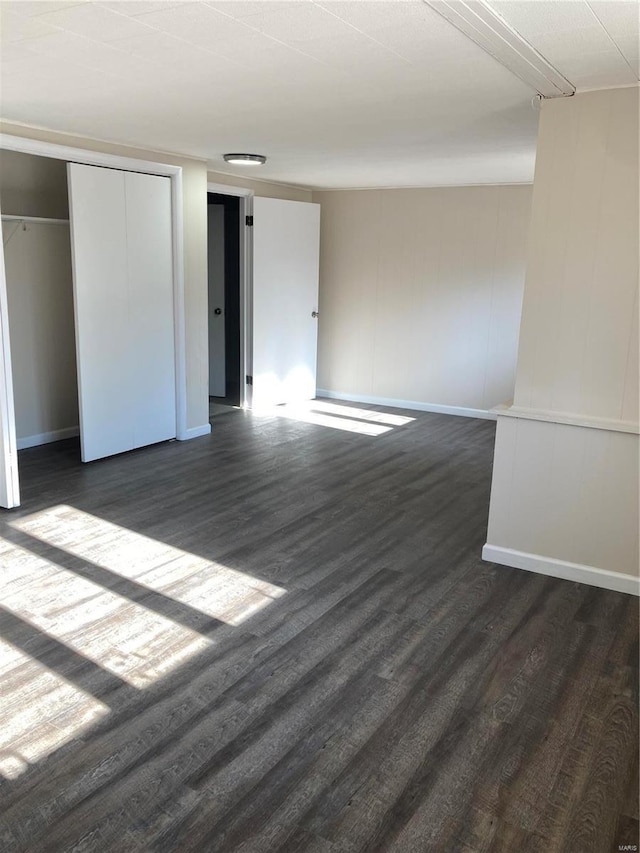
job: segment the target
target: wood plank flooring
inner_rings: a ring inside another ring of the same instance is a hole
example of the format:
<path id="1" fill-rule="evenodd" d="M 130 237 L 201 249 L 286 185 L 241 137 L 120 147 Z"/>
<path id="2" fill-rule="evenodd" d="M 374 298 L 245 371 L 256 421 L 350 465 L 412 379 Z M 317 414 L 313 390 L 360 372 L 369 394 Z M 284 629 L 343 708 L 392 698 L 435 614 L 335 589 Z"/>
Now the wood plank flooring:
<path id="1" fill-rule="evenodd" d="M 485 538 L 494 436 L 493 422 L 351 405 L 325 404 L 314 416 L 260 417 L 237 410 L 215 421 L 211 437 L 164 444 L 83 466 L 74 440 L 21 452 L 23 507 L 0 515 L 0 851 L 42 851 L 260 853 L 427 853 L 608 853 L 638 843 L 638 602 L 633 597 L 484 563 L 479 556 Z"/>

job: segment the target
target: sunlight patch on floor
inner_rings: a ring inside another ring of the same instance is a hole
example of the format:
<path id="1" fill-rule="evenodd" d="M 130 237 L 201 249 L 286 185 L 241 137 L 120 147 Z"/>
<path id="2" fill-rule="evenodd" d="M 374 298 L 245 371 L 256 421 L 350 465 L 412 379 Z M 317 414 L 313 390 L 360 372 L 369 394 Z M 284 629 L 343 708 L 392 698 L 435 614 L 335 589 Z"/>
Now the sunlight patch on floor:
<path id="1" fill-rule="evenodd" d="M 369 423 L 344 417 L 337 417 L 332 414 L 315 411 L 311 408 L 309 403 L 292 403 L 276 407 L 263 413 L 281 418 L 330 428 L 368 436 L 378 436 L 391 431 L 392 427 L 381 424 Z"/>
<path id="2" fill-rule="evenodd" d="M 207 636 L 199 631 L 210 629 L 212 619 L 235 627 L 286 593 L 285 589 L 124 528 L 70 506 L 60 505 L 9 522 L 9 526 L 27 535 L 17 543 L 0 536 L 0 594 L 3 637 L 0 643 L 0 774 L 10 779 L 19 776 L 31 763 L 38 761 L 81 733 L 109 711 L 107 693 L 124 687 L 142 690 L 215 643 L 215 635 Z M 42 542 L 55 547 L 59 552 L 37 553 Z M 109 587 L 120 584 L 118 592 Z"/>
<path id="3" fill-rule="evenodd" d="M 260 409 L 253 414 L 272 416 L 327 427 L 334 429 L 375 437 L 389 432 L 394 428 L 406 425 L 416 419 L 409 417 L 315 400 L 301 402 L 284 404 Z"/>
<path id="4" fill-rule="evenodd" d="M 68 553 L 136 582 L 175 601 L 196 609 L 202 613 L 231 625 L 238 625 L 285 593 L 285 589 L 214 561 L 208 560 L 155 539 L 140 534 L 70 506 L 58 505 L 12 522 L 12 526 Z"/>
<path id="5" fill-rule="evenodd" d="M 34 643 L 40 635 L 52 638 L 133 687 L 142 688 L 158 679 L 183 661 L 210 645 L 211 641 L 195 631 L 105 588 L 100 584 L 65 569 L 14 544 L 11 551 L 3 556 L 5 564 L 0 582 L 2 607 L 26 623 L 24 629 L 27 634 L 31 631 Z M 16 578 L 16 565 L 22 577 Z"/>
<path id="6" fill-rule="evenodd" d="M 32 764 L 45 757 L 71 739 L 81 736 L 84 731 L 109 712 L 108 706 L 69 682 L 9 643 L 0 639 L 0 679 L 3 685 L 0 700 L 0 775 L 7 779 L 17 778 Z"/>
<path id="7" fill-rule="evenodd" d="M 350 417 L 363 420 L 389 425 L 393 427 L 403 426 L 416 420 L 414 417 L 404 416 L 386 412 L 380 412 L 336 403 L 332 403 L 321 400 L 312 400 L 305 404 L 312 410 L 345 417 Z"/>

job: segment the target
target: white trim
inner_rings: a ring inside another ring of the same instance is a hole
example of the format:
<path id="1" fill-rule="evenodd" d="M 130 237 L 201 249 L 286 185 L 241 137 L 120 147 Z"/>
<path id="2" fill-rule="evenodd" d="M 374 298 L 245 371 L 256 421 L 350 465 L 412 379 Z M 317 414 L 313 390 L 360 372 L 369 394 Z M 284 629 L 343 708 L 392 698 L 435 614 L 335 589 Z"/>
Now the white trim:
<path id="1" fill-rule="evenodd" d="M 211 424 L 207 422 L 207 424 L 196 427 L 186 429 L 183 435 L 179 436 L 179 440 L 188 440 L 196 438 L 202 436 L 207 435 L 211 433 Z"/>
<path id="2" fill-rule="evenodd" d="M 414 401 L 338 392 L 322 389 L 317 389 L 316 396 L 339 400 L 363 403 L 420 411 L 491 420 L 496 420 L 496 413 L 487 410 Z"/>
<path id="3" fill-rule="evenodd" d="M 558 578 L 634 595 L 640 595 L 640 578 L 591 566 L 579 564 L 544 556 L 493 545 L 486 543 L 481 551 L 483 560 Z"/>
<path id="4" fill-rule="evenodd" d="M 533 179 L 528 180 L 497 182 L 499 181 L 463 183 L 454 184 L 448 183 L 440 184 L 430 183 L 415 185 L 411 184 L 403 185 L 391 185 L 357 186 L 348 187 L 342 186 L 314 186 L 309 188 L 312 193 L 333 192 L 376 192 L 384 190 L 415 190 L 438 189 L 457 189 L 480 188 L 503 187 L 533 186 Z"/>
<path id="5" fill-rule="evenodd" d="M 254 174 L 248 175 L 246 172 L 242 174 L 227 172 L 216 167 L 216 165 L 211 166 L 211 161 L 207 161 L 207 174 L 220 175 L 234 179 L 245 180 L 254 183 L 264 184 L 273 187 L 280 187 L 289 190 L 289 189 L 310 192 L 312 188 L 308 185 L 287 183 L 267 178 L 261 178 Z M 250 192 L 254 193 L 253 188 Z M 222 184 L 219 186 L 226 186 Z"/>
<path id="6" fill-rule="evenodd" d="M 0 440 L 2 444 L 0 455 L 2 462 L 0 469 L 0 506 L 9 509 L 20 505 L 20 498 L 15 413 L 8 313 L 8 305 L 4 253 L 4 246 L 0 243 Z"/>
<path id="7" fill-rule="evenodd" d="M 241 204 L 241 233 L 243 237 L 241 249 L 241 309 L 242 327 L 244 332 L 241 350 L 241 386 L 240 403 L 241 407 L 250 409 L 253 405 L 253 387 L 246 382 L 246 375 L 253 375 L 253 228 L 246 226 L 245 216 L 253 216 L 253 206 L 254 194 L 250 193 Z"/>
<path id="8" fill-rule="evenodd" d="M 639 81 L 627 83 L 617 83 L 613 85 L 589 87 L 581 87 L 579 84 L 576 89 L 576 94 L 579 94 L 593 92 L 608 91 L 616 89 L 637 88 L 639 87 Z"/>
<path id="9" fill-rule="evenodd" d="M 181 168 L 171 179 L 173 277 L 174 281 L 174 334 L 176 381 L 176 437 L 181 439 L 187 430 L 187 378 L 186 355 L 186 325 L 184 261 L 183 178 Z"/>
<path id="10" fill-rule="evenodd" d="M 253 313 L 252 290 L 252 260 L 253 250 L 252 231 L 246 224 L 246 217 L 253 215 L 253 204 L 254 190 L 235 186 L 207 182 L 207 192 L 238 197 L 240 201 L 239 206 L 239 270 L 240 274 L 239 289 L 241 339 L 240 344 L 239 387 L 239 408 L 251 408 L 251 388 L 246 384 L 245 376 L 252 373 L 252 333 Z"/>
<path id="11" fill-rule="evenodd" d="M 223 194 L 239 197 L 246 197 L 254 195 L 254 191 L 250 189 L 223 184 L 208 182 L 207 185 L 207 191 L 212 193 Z"/>
<path id="12" fill-rule="evenodd" d="M 6 134 L 0 134 L 0 149 L 16 151 L 65 161 L 145 173 L 173 176 L 182 173 L 182 167 L 164 163 L 118 155 L 87 149 L 76 148 L 59 144 L 23 137 Z"/>
<path id="13" fill-rule="evenodd" d="M 615 419 L 599 418 L 594 416 L 540 409 L 531 409 L 505 404 L 494 407 L 491 411 L 499 417 L 504 416 L 519 419 L 532 420 L 588 428 L 634 434 L 640 434 L 640 425 L 634 422 Z"/>
<path id="14" fill-rule="evenodd" d="M 79 426 L 64 428 L 40 434 L 36 434 L 17 439 L 17 444 L 18 450 L 21 450 L 54 442 L 70 438 L 79 436 L 80 433 Z"/>

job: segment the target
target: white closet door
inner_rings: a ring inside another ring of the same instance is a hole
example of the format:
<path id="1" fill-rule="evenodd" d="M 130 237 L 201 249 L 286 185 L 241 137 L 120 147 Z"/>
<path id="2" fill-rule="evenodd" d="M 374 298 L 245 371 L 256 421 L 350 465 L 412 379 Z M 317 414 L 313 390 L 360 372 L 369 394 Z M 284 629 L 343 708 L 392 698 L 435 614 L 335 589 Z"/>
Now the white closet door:
<path id="1" fill-rule="evenodd" d="M 76 347 L 82 461 L 88 461 L 133 449 L 133 423 L 131 417 L 134 393 L 129 355 L 131 351 L 127 263 L 127 240 L 125 214 L 125 174 L 120 171 L 70 163 L 68 173 L 71 229 Z"/>
<path id="2" fill-rule="evenodd" d="M 135 392 L 132 403 L 134 448 L 176 437 L 176 396 L 172 246 L 171 199 L 170 178 L 136 173 L 125 173 L 125 184 L 128 274 L 129 286 L 129 314 L 131 325 L 130 383 Z"/>
<path id="3" fill-rule="evenodd" d="M 70 163 L 68 167 L 82 460 L 86 462 L 175 436 L 175 377 L 171 248 L 170 179 Z"/>
<path id="4" fill-rule="evenodd" d="M 253 257 L 253 406 L 257 408 L 312 399 L 316 392 L 317 325 L 319 260 L 320 208 L 319 204 L 254 197 Z"/>

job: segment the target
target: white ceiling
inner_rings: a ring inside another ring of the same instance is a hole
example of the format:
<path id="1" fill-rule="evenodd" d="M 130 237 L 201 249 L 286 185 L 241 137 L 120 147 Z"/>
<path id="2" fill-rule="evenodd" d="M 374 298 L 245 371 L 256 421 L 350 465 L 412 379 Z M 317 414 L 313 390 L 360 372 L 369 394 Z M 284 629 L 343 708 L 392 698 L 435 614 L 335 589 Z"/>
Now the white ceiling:
<path id="1" fill-rule="evenodd" d="M 1 113 L 6 120 L 207 159 L 211 169 L 236 174 L 247 174 L 222 162 L 224 151 L 249 151 L 268 155 L 268 164 L 251 176 L 314 187 L 418 186 L 531 181 L 533 174 L 537 115 L 531 106 L 532 90 L 420 0 L 220 0 L 216 2 L 139 1 L 77 2 L 2 0 L 2 60 Z M 638 1 L 625 0 L 492 0 L 493 7 L 579 89 L 628 85 L 638 81 Z"/>

